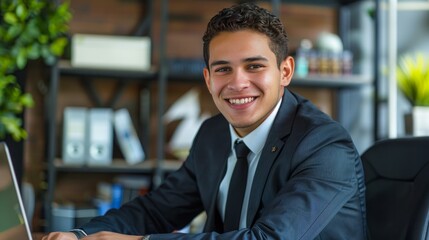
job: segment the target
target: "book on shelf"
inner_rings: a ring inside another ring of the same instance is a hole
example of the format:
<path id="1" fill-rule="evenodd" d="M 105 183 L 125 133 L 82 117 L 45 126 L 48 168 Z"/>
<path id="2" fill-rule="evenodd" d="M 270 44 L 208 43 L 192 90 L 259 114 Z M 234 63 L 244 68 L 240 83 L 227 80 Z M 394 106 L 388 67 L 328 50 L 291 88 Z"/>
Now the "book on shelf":
<path id="1" fill-rule="evenodd" d="M 140 195 L 144 195 L 145 194 L 149 191 L 150 185 L 150 177 L 148 176 L 126 175 L 121 175 L 116 177 L 115 176 L 114 182 L 122 187 L 122 203 L 125 203 L 131 200 Z"/>
<path id="2" fill-rule="evenodd" d="M 116 110 L 114 114 L 114 127 L 117 139 L 121 150 L 127 163 L 133 165 L 142 162 L 145 158 L 145 153 L 138 137 L 135 129 L 130 115 L 127 109 L 123 108 L 122 109 Z"/>
<path id="3" fill-rule="evenodd" d="M 135 129 L 130 115 L 127 109 L 123 108 L 115 111 L 110 108 L 65 107 L 64 114 L 62 156 L 65 165 L 81 165 L 102 166 L 111 165 L 113 160 L 113 137 L 115 136 L 123 156 L 127 164 L 134 165 L 139 163 L 145 160 L 145 153 Z"/>
<path id="4" fill-rule="evenodd" d="M 113 110 L 110 108 L 91 108 L 88 112 L 88 120 L 87 141 L 88 145 L 87 154 L 87 164 L 90 165 L 100 166 L 101 165 L 109 165 L 112 163 L 113 143 L 113 130 L 112 126 Z"/>
<path id="5" fill-rule="evenodd" d="M 86 154 L 87 138 L 86 134 L 87 122 L 87 109 L 82 107 L 65 107 L 63 115 L 64 115 L 63 126 L 63 136 L 62 155 L 64 163 L 70 165 L 81 165 L 85 164 L 86 158 Z"/>
<path id="6" fill-rule="evenodd" d="M 114 178 L 112 182 L 102 182 L 98 183 L 97 188 L 97 195 L 94 200 L 94 205 L 98 206 L 99 214 L 102 215 L 110 209 L 114 208 L 118 208 L 122 205 L 128 202 L 141 195 L 145 194 L 149 191 L 151 180 L 149 176 L 133 175 L 119 175 Z"/>

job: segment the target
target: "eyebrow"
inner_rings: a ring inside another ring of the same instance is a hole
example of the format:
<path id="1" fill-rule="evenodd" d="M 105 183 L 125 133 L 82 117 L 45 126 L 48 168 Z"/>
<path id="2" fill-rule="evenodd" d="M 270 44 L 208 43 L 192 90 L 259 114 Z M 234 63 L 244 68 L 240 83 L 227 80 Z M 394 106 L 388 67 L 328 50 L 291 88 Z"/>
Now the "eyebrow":
<path id="1" fill-rule="evenodd" d="M 256 57 L 251 57 L 243 59 L 242 62 L 250 62 L 261 61 L 268 62 L 268 59 L 264 57 L 260 56 L 254 56 Z M 210 68 L 215 67 L 213 66 L 228 64 L 229 62 L 230 61 L 222 60 L 217 60 L 219 61 L 215 61 L 210 64 Z"/>
<path id="2" fill-rule="evenodd" d="M 221 60 L 217 60 L 219 61 L 215 61 L 210 64 L 210 68 L 215 67 L 213 66 L 228 64 L 229 62 L 230 61 Z"/>

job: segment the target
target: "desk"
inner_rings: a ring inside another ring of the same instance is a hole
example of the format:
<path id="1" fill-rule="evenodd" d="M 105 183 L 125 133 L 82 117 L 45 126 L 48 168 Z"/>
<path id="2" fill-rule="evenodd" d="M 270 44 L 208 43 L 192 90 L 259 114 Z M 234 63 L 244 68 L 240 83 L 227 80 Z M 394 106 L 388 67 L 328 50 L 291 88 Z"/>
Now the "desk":
<path id="1" fill-rule="evenodd" d="M 45 234 L 46 233 L 32 233 L 33 240 L 41 240 L 42 238 Z"/>

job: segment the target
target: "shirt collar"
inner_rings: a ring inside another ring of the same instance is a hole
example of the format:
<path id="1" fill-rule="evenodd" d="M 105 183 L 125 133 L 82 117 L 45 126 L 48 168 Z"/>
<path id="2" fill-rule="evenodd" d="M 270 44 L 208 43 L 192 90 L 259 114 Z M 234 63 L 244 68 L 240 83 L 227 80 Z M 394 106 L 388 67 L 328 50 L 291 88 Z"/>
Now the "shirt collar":
<path id="1" fill-rule="evenodd" d="M 279 101 L 269 116 L 265 119 L 263 123 L 250 133 L 243 138 L 240 138 L 236 133 L 234 129 L 230 123 L 229 125 L 231 140 L 231 151 L 234 147 L 234 143 L 237 139 L 242 140 L 251 151 L 252 153 L 257 154 L 261 151 L 264 146 L 270 130 L 276 116 L 279 110 L 281 103 L 281 99 Z"/>

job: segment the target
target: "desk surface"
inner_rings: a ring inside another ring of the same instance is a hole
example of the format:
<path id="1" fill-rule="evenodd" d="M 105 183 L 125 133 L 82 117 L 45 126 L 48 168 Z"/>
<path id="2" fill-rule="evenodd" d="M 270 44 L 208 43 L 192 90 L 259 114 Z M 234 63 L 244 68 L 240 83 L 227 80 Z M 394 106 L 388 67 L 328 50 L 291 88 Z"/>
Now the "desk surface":
<path id="1" fill-rule="evenodd" d="M 45 234 L 43 233 L 32 233 L 33 240 L 41 240 L 42 238 Z"/>

